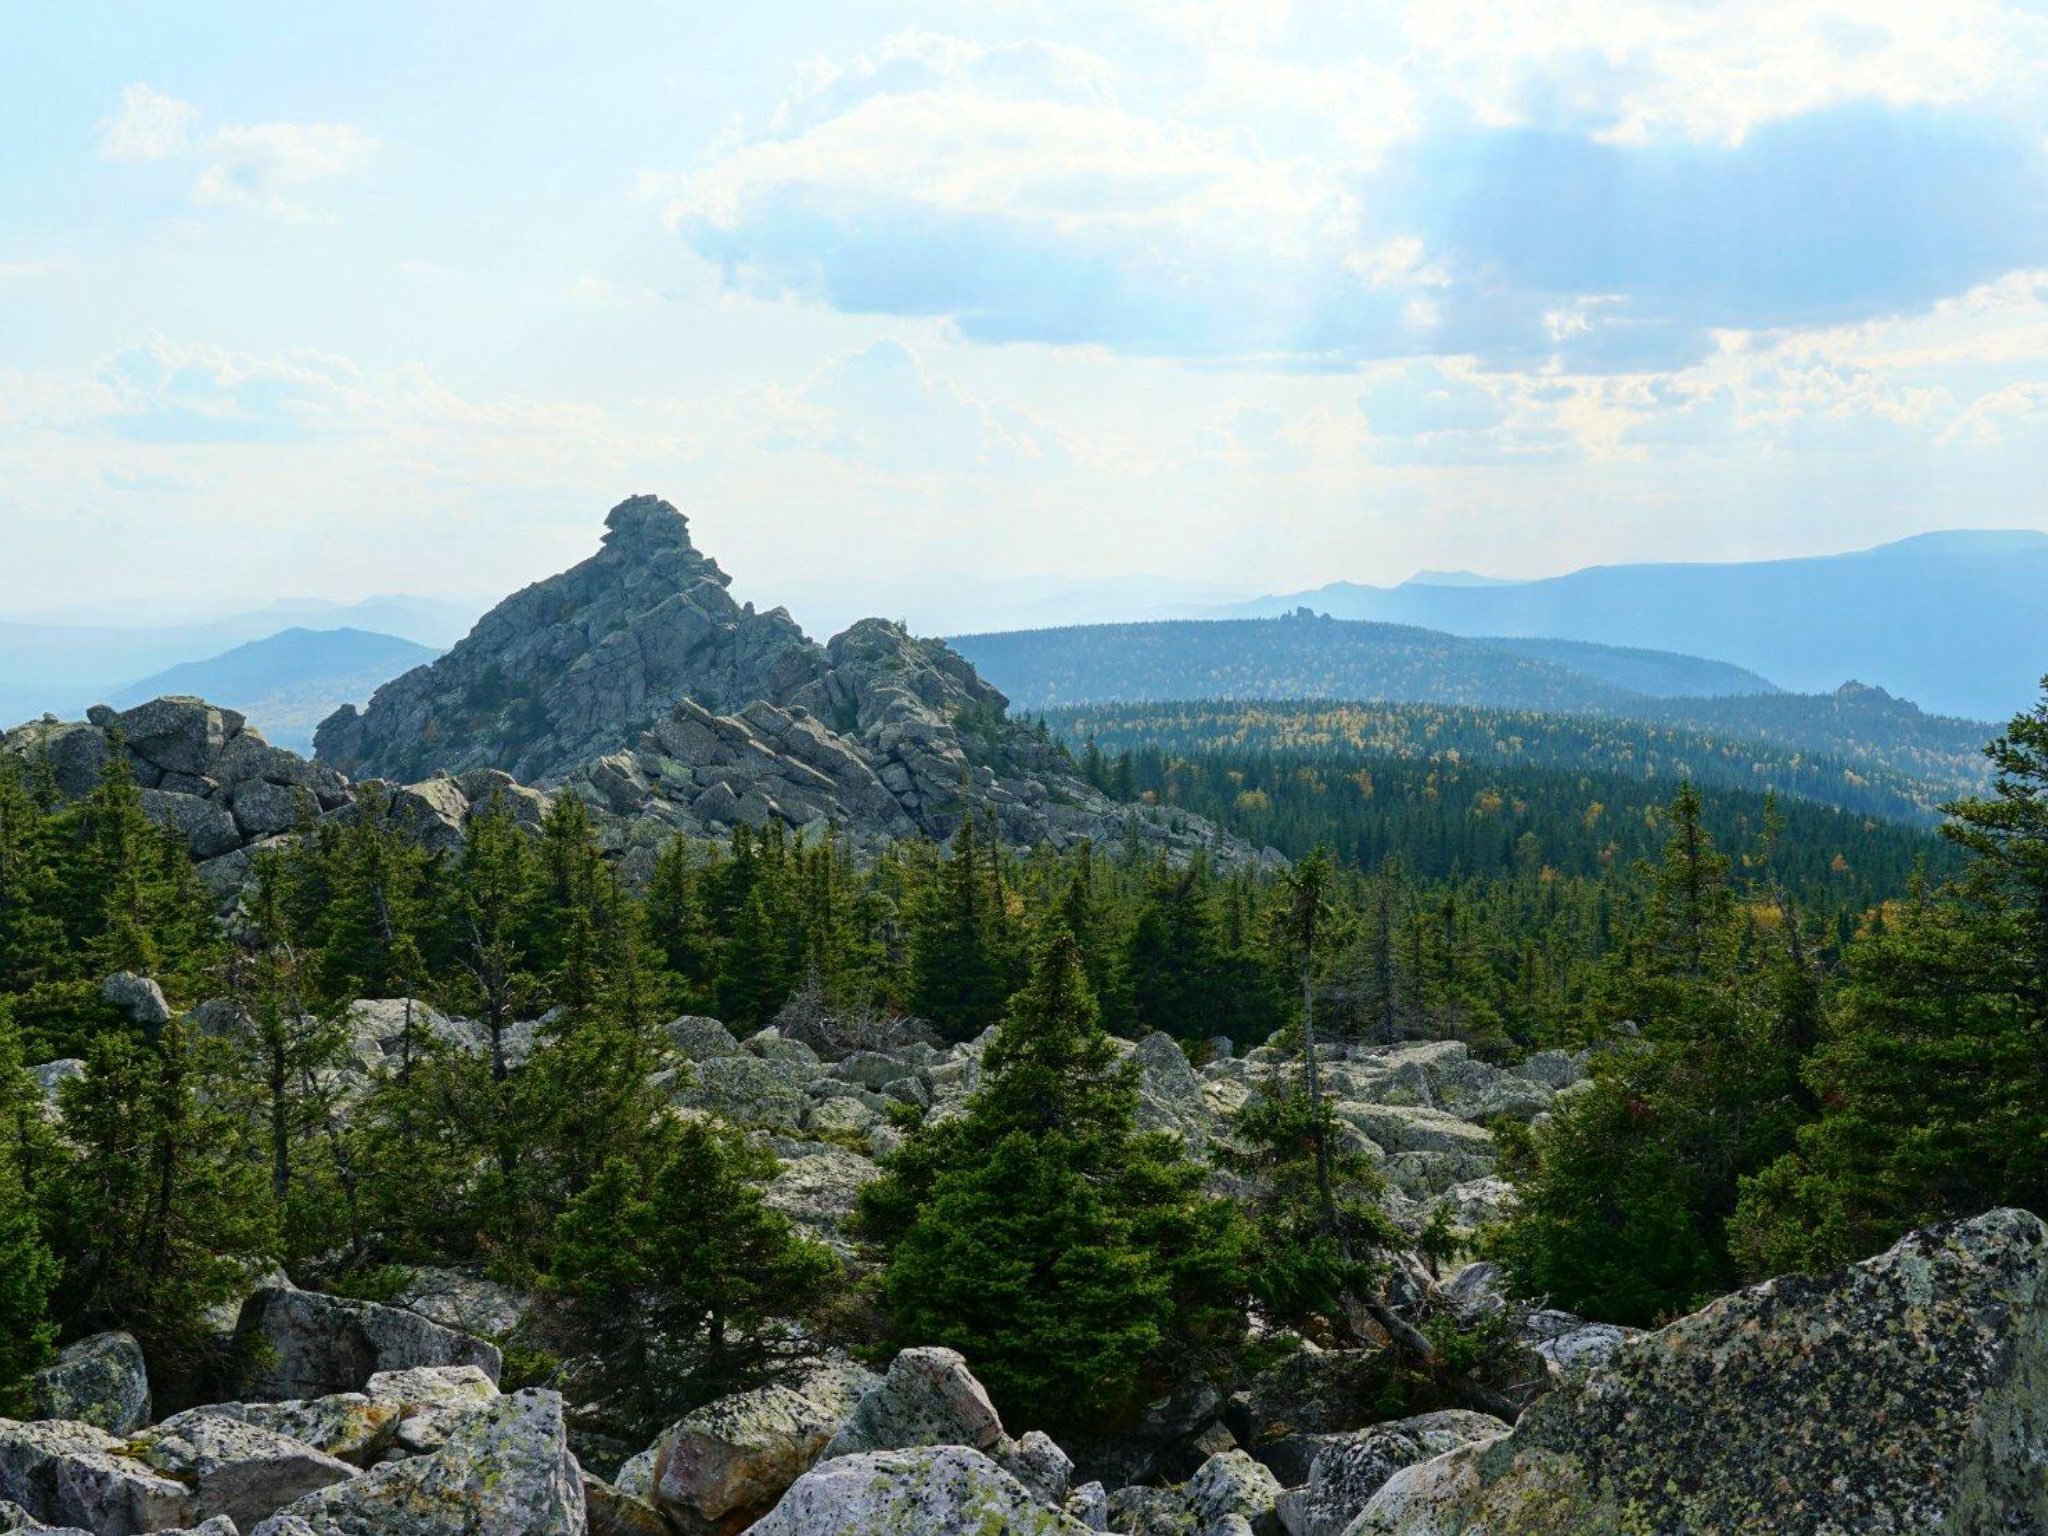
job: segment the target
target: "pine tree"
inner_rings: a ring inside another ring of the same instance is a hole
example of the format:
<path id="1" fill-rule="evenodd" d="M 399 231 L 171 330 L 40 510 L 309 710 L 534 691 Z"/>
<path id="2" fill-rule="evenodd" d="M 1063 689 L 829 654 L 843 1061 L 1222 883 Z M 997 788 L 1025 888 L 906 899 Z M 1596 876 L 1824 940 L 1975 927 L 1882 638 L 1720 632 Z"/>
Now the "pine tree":
<path id="1" fill-rule="evenodd" d="M 45 1363 L 58 1329 L 48 1310 L 51 1296 L 61 1268 L 45 1240 L 44 1221 L 61 1150 L 42 1114 L 41 1092 L 22 1064 L 19 1038 L 6 999 L 0 997 L 0 1413 L 27 1414 L 24 1389 L 27 1375 Z"/>
<path id="2" fill-rule="evenodd" d="M 984 1059 L 982 1084 L 962 1116 L 917 1131 L 862 1200 L 863 1222 L 891 1249 L 885 1291 L 904 1336 L 954 1347 L 968 1355 L 1010 1421 L 1021 1426 L 1100 1429 L 1157 1393 L 1172 1354 L 1229 1351 L 1242 1333 L 1240 1233 L 1233 1208 L 1202 1196 L 1202 1171 L 1170 1138 L 1137 1133 L 1135 1070 L 1101 1029 L 1072 936 L 1055 932 L 1041 948 L 1030 981 L 1014 1000 Z"/>
<path id="3" fill-rule="evenodd" d="M 1003 916 L 998 899 L 992 852 L 986 848 L 974 818 L 965 818 L 953 838 L 950 852 L 918 899 L 912 915 L 910 979 L 912 1011 L 930 1021 L 952 1040 L 969 1040 L 1000 1018 L 1009 987 Z"/>
<path id="4" fill-rule="evenodd" d="M 735 1130 L 702 1122 L 670 1123 L 637 1158 L 613 1157 L 563 1212 L 556 1227 L 550 1286 L 563 1330 L 596 1364 L 595 1393 L 618 1430 L 641 1440 L 706 1401 L 760 1385 L 805 1351 L 806 1340 L 791 1322 L 816 1316 L 840 1268 L 830 1250 L 796 1234 L 787 1218 L 765 1205 L 760 1186 L 775 1173 L 774 1159 Z"/>
<path id="5" fill-rule="evenodd" d="M 251 1269 L 276 1257 L 275 1229 L 263 1159 L 250 1142 L 247 1120 L 233 1106 L 234 1069 L 217 1042 L 187 1038 L 183 1024 L 173 1022 L 151 1043 L 112 1031 L 95 1039 L 84 1077 L 66 1086 L 61 1097 L 66 1135 L 76 1147 L 56 1194 L 58 1249 L 65 1261 L 59 1308 L 69 1330 L 126 1328 L 143 1344 L 158 1391 L 170 1399 L 191 1388 L 211 1365 L 215 1339 L 206 1323 L 207 1310 L 235 1297 Z"/>

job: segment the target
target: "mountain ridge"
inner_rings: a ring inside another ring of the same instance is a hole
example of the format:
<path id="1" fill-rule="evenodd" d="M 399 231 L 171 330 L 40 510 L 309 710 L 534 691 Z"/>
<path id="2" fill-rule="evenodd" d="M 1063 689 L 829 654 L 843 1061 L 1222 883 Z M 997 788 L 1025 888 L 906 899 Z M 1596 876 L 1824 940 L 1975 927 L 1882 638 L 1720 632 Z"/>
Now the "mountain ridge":
<path id="1" fill-rule="evenodd" d="M 1411 582 L 1389 588 L 1342 582 L 1217 609 L 1216 617 L 1266 617 L 1305 606 L 1337 617 L 1419 625 L 1457 635 L 1569 640 L 1710 656 L 1755 671 L 1798 693 L 1824 691 L 1847 677 L 1862 677 L 1942 714 L 1986 720 L 2004 719 L 2032 699 L 2048 662 L 2048 533 L 2028 529 L 1938 530 L 1858 551 L 1764 561 L 1615 563 L 1504 585 L 1445 585 Z"/>

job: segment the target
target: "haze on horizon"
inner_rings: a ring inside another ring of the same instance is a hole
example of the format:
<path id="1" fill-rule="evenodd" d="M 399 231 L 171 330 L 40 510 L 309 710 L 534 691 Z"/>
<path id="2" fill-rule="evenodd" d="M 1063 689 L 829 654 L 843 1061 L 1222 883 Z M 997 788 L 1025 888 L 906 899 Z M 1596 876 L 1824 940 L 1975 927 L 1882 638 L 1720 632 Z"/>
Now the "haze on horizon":
<path id="1" fill-rule="evenodd" d="M 814 630 L 841 612 L 913 612 L 940 585 L 961 603 L 1084 577 L 1111 607 L 1404 578 L 1422 567 L 1526 578 L 1620 560 L 1761 558 L 1855 549 L 1939 527 L 2042 527 L 2038 469 L 2048 425 L 2048 21 L 2025 5 L 1464 1 L 1344 7 L 1265 0 L 994 0 L 961 6 L 787 4 L 712 18 L 645 3 L 581 15 L 533 5 L 361 6 L 330 15 L 270 14 L 245 5 L 16 7 L 0 75 L 0 525 L 8 532 L 10 613 L 88 601 L 235 605 L 399 591 L 483 602 L 587 555 L 606 507 L 643 489 L 676 501 L 745 597 L 790 604 Z"/>

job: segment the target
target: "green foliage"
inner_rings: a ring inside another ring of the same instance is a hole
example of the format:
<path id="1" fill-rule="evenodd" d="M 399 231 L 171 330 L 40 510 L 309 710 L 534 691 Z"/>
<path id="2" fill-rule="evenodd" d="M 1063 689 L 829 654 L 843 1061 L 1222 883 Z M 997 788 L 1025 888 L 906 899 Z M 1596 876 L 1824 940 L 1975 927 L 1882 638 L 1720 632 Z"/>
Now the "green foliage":
<path id="1" fill-rule="evenodd" d="M 1996 773 L 1991 796 L 1954 804 L 1948 833 L 1977 861 L 1962 879 L 1881 909 L 1855 948 L 1804 1074 L 1820 1113 L 1799 1133 L 1797 1148 L 1745 1186 L 1737 1243 L 1747 1267 L 1819 1268 L 1874 1251 L 1915 1225 L 2003 1204 L 2048 1209 L 2048 1065 L 2040 1046 L 2048 1027 L 2048 694 L 1986 750 Z"/>
<path id="2" fill-rule="evenodd" d="M 1495 1249 L 1517 1290 L 1601 1319 L 1650 1325 L 1731 1286 L 1738 1273 L 1725 1230 L 1746 1179 L 1789 1148 L 1799 1120 L 1797 1060 L 1781 1022 L 1782 972 L 1792 953 L 1745 931 L 1743 910 L 1729 884 L 1730 864 L 1700 823 L 1700 800 L 1686 785 L 1670 808 L 1668 846 L 1608 984 L 1615 1005 L 1643 1023 L 1640 1042 L 1609 1051 L 1596 1063 L 1593 1085 L 1561 1102 L 1540 1130 L 1504 1133 L 1521 1177 L 1518 1205 Z M 1780 925 L 1796 935 L 1796 920 L 1773 908 Z"/>
<path id="3" fill-rule="evenodd" d="M 760 1384 L 805 1347 L 789 1321 L 816 1315 L 840 1268 L 829 1250 L 795 1234 L 786 1217 L 764 1205 L 759 1186 L 775 1173 L 774 1159 L 733 1130 L 700 1123 L 669 1124 L 637 1160 L 613 1157 L 570 1203 L 558 1221 L 549 1286 L 569 1338 L 597 1362 L 593 1389 L 622 1431 L 645 1438 L 704 1401 Z"/>
<path id="4" fill-rule="evenodd" d="M 1236 1291 L 1242 1238 L 1232 1208 L 1201 1194 L 1202 1173 L 1169 1138 L 1137 1133 L 1135 1073 L 1100 1027 L 1074 939 L 1057 932 L 1042 946 L 1030 977 L 988 1048 L 981 1086 L 962 1116 L 915 1132 L 885 1177 L 863 1194 L 863 1214 L 891 1252 L 885 1293 L 903 1336 L 958 1348 L 971 1359 L 1009 1421 L 1021 1428 L 1083 1429 L 1108 1423 L 1156 1390 L 1171 1353 L 1233 1348 L 1243 1329 Z"/>

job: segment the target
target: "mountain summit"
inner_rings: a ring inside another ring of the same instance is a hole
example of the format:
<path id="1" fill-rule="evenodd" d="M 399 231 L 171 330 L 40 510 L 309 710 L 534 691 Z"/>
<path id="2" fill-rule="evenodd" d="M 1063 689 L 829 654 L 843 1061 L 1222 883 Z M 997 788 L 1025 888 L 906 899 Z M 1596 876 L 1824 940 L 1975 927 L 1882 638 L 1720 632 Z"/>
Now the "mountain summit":
<path id="1" fill-rule="evenodd" d="M 568 571 L 530 586 L 499 603 L 444 658 L 404 674 L 379 689 L 364 712 L 347 705 L 321 724 L 315 738 L 318 758 L 347 773 L 408 781 L 431 772 L 497 767 L 529 781 L 559 776 L 576 763 L 626 745 L 682 698 L 716 711 L 792 694 L 821 674 L 825 656 L 782 608 L 761 614 L 729 597 L 727 573 L 692 546 L 684 513 L 660 497 L 640 494 L 611 509 L 600 551 Z"/>
<path id="2" fill-rule="evenodd" d="M 781 607 L 762 614 L 728 596 L 726 574 L 691 544 L 684 514 L 656 496 L 636 496 L 611 510 L 599 553 L 504 600 L 444 657 L 384 684 L 363 711 L 343 706 L 315 734 L 319 762 L 348 775 L 409 782 L 445 772 L 434 794 L 487 798 L 506 772 L 525 783 L 558 786 L 587 800 L 619 847 L 644 850 L 671 833 L 717 838 L 742 823 L 810 831 L 836 826 L 864 845 L 904 836 L 948 837 L 970 813 L 986 814 L 1004 839 L 1019 847 L 1126 836 L 1179 856 L 1204 847 L 1230 862 L 1253 851 L 1185 813 L 1117 805 L 1080 778 L 1061 747 L 1007 716 L 1008 700 L 942 641 L 917 638 L 889 620 L 863 619 L 821 647 Z"/>

